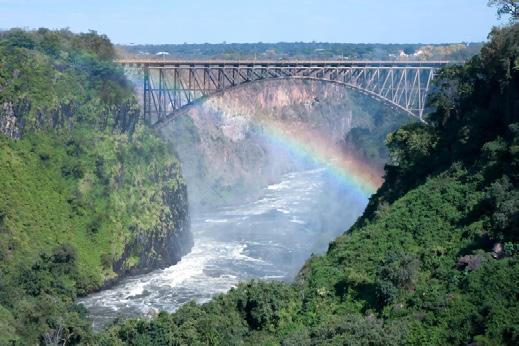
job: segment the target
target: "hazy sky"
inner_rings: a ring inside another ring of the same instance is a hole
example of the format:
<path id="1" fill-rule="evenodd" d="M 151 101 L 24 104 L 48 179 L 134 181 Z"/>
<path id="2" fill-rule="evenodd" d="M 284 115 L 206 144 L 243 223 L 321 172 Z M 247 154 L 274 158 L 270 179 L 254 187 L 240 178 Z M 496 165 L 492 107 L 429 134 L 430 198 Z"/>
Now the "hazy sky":
<path id="1" fill-rule="evenodd" d="M 0 0 L 0 28 L 22 27 L 33 28 L 41 27 L 58 28 L 68 27 L 73 31 L 84 31 L 91 29 L 107 34 L 115 43 L 187 43 L 254 42 L 305 41 L 348 42 L 367 42 L 434 43 L 484 40 L 492 26 L 498 24 L 494 9 L 486 6 L 488 0 L 147 0 Z"/>

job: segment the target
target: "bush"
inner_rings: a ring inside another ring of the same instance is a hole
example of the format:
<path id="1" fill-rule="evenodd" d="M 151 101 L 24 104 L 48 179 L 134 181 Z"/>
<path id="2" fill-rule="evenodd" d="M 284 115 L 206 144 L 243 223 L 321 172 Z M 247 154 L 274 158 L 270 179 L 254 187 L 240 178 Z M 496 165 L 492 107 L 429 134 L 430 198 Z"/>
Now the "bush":
<path id="1" fill-rule="evenodd" d="M 378 290 L 378 294 L 384 305 L 392 303 L 397 299 L 400 290 L 409 290 L 413 289 L 416 283 L 418 273 L 420 266 L 419 260 L 412 256 L 404 254 L 390 253 L 383 262 L 379 265 L 379 269 L 377 274 Z"/>

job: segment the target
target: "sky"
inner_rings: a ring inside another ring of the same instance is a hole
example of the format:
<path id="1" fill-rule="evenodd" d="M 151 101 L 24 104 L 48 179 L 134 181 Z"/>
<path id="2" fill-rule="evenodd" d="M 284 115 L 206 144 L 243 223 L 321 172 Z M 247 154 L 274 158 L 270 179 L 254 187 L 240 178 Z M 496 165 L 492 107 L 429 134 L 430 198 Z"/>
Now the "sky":
<path id="1" fill-rule="evenodd" d="M 91 29 L 107 35 L 113 42 L 122 44 L 139 43 L 161 43 L 282 42 L 323 42 L 372 43 L 436 43 L 484 41 L 492 26 L 500 24 L 496 17 L 496 9 L 487 7 L 488 0 L 258 0 L 40 0 L 0 0 L 0 30 L 14 27 L 31 28 L 45 27 L 52 28 L 68 28 L 75 32 L 83 32 Z"/>

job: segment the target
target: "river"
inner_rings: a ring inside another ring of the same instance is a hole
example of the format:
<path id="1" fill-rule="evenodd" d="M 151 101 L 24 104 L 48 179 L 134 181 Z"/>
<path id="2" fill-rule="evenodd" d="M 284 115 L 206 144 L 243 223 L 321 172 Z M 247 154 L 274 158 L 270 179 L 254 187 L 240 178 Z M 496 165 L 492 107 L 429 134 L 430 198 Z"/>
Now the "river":
<path id="1" fill-rule="evenodd" d="M 334 180 L 324 167 L 286 174 L 279 183 L 267 187 L 258 200 L 240 205 L 223 207 L 211 212 L 192 216 L 192 230 L 195 243 L 192 251 L 176 265 L 146 274 L 125 279 L 115 286 L 81 299 L 80 303 L 86 306 L 97 331 L 118 316 L 123 318 L 150 315 L 162 310 L 172 312 L 188 301 L 205 302 L 218 293 L 225 292 L 238 283 L 250 279 L 279 280 L 292 281 L 300 268 L 311 255 L 323 253 L 331 240 L 346 230 L 361 214 L 367 203 L 367 199 L 354 189 Z"/>

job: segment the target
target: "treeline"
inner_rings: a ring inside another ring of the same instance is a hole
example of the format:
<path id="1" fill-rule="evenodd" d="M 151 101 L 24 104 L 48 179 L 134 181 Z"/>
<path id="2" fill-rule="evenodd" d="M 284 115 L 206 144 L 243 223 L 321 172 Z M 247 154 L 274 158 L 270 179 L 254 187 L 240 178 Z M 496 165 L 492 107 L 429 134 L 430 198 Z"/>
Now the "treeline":
<path id="1" fill-rule="evenodd" d="M 429 125 L 412 124 L 395 131 L 387 140 L 391 161 L 387 166 L 384 186 L 372 197 L 365 213 L 349 231 L 331 243 L 327 255 L 310 258 L 294 284 L 255 282 L 243 284 L 203 305 L 187 304 L 173 314 L 162 313 L 150 320 L 141 319 L 118 322 L 98 337 L 101 345 L 121 344 L 136 345 L 180 344 L 331 345 L 519 345 L 519 265 L 518 249 L 519 233 L 519 25 L 493 30 L 481 53 L 463 65 L 446 68 L 439 76 L 431 103 L 437 110 L 428 117 Z"/>
<path id="2" fill-rule="evenodd" d="M 117 46 L 118 54 L 131 57 L 136 55 L 162 59 L 163 53 L 167 53 L 166 59 L 237 59 L 241 60 L 252 59 L 295 59 L 302 60 L 306 59 L 341 60 L 390 60 L 403 59 L 426 60 L 443 60 L 464 61 L 478 53 L 482 43 L 438 44 L 433 45 L 417 44 L 367 44 L 299 42 L 289 43 L 282 42 L 278 43 L 252 43 L 192 44 L 126 45 Z"/>
<path id="3" fill-rule="evenodd" d="M 0 33 L 0 103 L 4 115 L 9 116 L 15 124 L 10 126 L 12 134 L 19 137 L 24 130 L 48 127 L 72 127 L 75 122 L 89 123 L 99 129 L 111 129 L 126 132 L 132 132 L 139 118 L 139 108 L 133 95 L 132 90 L 120 67 L 113 62 L 115 51 L 108 38 L 93 31 L 76 35 L 67 30 L 52 31 L 43 28 L 35 31 L 26 31 L 19 29 L 14 29 Z"/>

